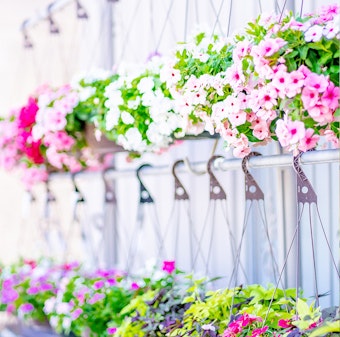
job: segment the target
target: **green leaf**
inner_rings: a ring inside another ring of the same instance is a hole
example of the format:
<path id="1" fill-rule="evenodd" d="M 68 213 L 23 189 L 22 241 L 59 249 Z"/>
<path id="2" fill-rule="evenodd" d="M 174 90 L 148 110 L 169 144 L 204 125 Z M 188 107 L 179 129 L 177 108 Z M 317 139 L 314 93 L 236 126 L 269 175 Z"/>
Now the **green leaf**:
<path id="1" fill-rule="evenodd" d="M 305 45 L 299 48 L 298 49 L 300 53 L 300 56 L 302 60 L 306 60 L 308 52 L 309 47 L 307 46 L 309 45 Z"/>
<path id="2" fill-rule="evenodd" d="M 324 53 L 320 58 L 319 57 L 318 64 L 322 66 L 323 65 L 327 64 L 327 62 L 333 58 L 333 57 L 332 53 Z"/>
<path id="3" fill-rule="evenodd" d="M 340 332 L 340 326 L 339 321 L 335 321 L 333 322 L 325 322 L 325 324 L 313 331 L 309 336 L 310 337 L 317 337 L 322 336 L 328 333 L 333 332 Z"/>

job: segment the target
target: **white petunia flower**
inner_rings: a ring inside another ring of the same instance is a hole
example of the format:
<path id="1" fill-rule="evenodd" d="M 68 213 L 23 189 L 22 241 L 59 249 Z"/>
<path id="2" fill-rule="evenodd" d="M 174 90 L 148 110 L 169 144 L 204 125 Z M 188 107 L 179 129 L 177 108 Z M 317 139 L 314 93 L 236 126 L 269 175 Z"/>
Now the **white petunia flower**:
<path id="1" fill-rule="evenodd" d="M 142 93 L 145 93 L 151 91 L 154 87 L 154 81 L 152 77 L 145 77 L 141 79 L 137 86 L 138 90 Z"/>
<path id="2" fill-rule="evenodd" d="M 107 112 L 107 113 L 105 117 L 105 123 L 106 121 L 105 127 L 107 131 L 111 130 L 114 126 L 118 125 L 118 123 L 120 115 L 120 111 L 118 107 L 116 107 L 111 109 Z"/>
<path id="3" fill-rule="evenodd" d="M 141 100 L 140 97 L 141 96 L 137 96 L 135 100 L 129 100 L 128 103 L 128 105 L 127 103 L 129 109 L 134 109 L 134 110 L 138 108 L 139 105 Z"/>
<path id="4" fill-rule="evenodd" d="M 135 120 L 134 117 L 128 112 L 125 111 L 121 112 L 121 118 L 124 124 L 130 125 L 128 124 L 133 124 L 134 120 Z"/>

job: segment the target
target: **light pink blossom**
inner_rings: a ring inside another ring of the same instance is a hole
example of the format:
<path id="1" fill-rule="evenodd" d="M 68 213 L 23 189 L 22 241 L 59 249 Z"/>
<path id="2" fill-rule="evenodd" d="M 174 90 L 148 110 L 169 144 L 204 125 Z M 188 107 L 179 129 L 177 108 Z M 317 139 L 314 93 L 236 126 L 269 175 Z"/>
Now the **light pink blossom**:
<path id="1" fill-rule="evenodd" d="M 323 93 L 325 91 L 329 84 L 329 82 L 326 76 L 322 75 L 319 75 L 314 73 L 310 73 L 305 79 L 304 85 L 309 89 L 314 89 L 318 91 L 319 93 Z"/>
<path id="2" fill-rule="evenodd" d="M 315 148 L 320 138 L 320 136 L 314 133 L 314 130 L 310 128 L 308 128 L 305 132 L 305 136 L 301 139 L 299 144 L 298 147 L 299 150 L 305 152 L 311 149 Z"/>
<path id="3" fill-rule="evenodd" d="M 307 110 L 313 107 L 318 103 L 319 99 L 319 94 L 317 90 L 315 89 L 310 89 L 306 87 L 304 87 L 302 91 L 302 93 L 301 98 L 305 109 L 307 109 Z"/>
<path id="4" fill-rule="evenodd" d="M 319 25 L 314 25 L 307 30 L 304 35 L 305 35 L 305 41 L 308 42 L 315 42 L 319 41 L 322 37 L 323 33 L 323 27 Z"/>

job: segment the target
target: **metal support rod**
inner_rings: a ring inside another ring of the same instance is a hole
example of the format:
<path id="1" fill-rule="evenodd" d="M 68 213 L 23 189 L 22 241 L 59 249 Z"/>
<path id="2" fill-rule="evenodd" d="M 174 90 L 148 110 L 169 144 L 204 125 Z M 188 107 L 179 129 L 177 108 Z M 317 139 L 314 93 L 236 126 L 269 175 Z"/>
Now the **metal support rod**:
<path id="1" fill-rule="evenodd" d="M 293 158 L 292 154 L 284 154 L 282 155 L 276 155 L 251 157 L 248 162 L 248 168 L 257 168 L 280 167 L 287 167 L 292 166 Z M 302 154 L 300 159 L 301 165 L 333 163 L 340 162 L 340 150 L 336 149 L 330 150 L 322 150 L 307 152 Z M 221 161 L 216 161 L 214 167 L 217 170 L 225 171 L 242 169 L 242 159 L 231 158 L 233 159 L 225 159 Z M 143 175 L 152 175 L 157 173 L 157 175 L 164 174 L 170 174 L 171 167 L 166 165 L 160 166 L 146 167 L 143 171 Z M 117 179 L 121 177 L 127 177 L 136 173 L 134 169 L 128 169 L 126 170 L 119 170 L 110 172 L 109 177 L 111 179 Z M 191 167 L 197 170 L 201 171 L 206 169 L 206 162 L 198 162 L 196 163 L 191 163 Z M 177 173 L 189 171 L 184 164 L 178 166 Z"/>
<path id="2" fill-rule="evenodd" d="M 73 0 L 56 0 L 48 5 L 45 9 L 41 11 L 36 15 L 26 20 L 25 20 L 20 29 L 22 30 L 26 30 L 33 27 L 40 22 L 48 19 L 49 16 L 54 13 L 61 10 L 65 7 L 71 3 L 75 3 L 75 1 Z"/>

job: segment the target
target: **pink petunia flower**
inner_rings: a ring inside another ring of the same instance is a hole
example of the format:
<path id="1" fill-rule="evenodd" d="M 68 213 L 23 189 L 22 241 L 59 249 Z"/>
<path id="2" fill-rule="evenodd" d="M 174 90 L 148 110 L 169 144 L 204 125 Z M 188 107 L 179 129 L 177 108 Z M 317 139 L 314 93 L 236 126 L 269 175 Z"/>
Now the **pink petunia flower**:
<path id="1" fill-rule="evenodd" d="M 72 313 L 71 311 L 71 316 L 72 320 L 76 320 L 83 312 L 83 309 L 82 308 L 79 308 L 75 309 Z"/>
<path id="2" fill-rule="evenodd" d="M 168 273 L 169 274 L 171 274 L 175 269 L 175 261 L 163 261 L 163 265 L 162 270 Z"/>
<path id="3" fill-rule="evenodd" d="M 305 131 L 305 136 L 301 139 L 299 144 L 298 147 L 299 150 L 305 152 L 311 149 L 315 148 L 320 138 L 320 136 L 316 134 L 314 134 L 314 130 L 310 128 Z"/>
<path id="4" fill-rule="evenodd" d="M 117 329 L 116 327 L 111 327 L 107 328 L 107 333 L 110 335 L 112 335 L 116 333 Z"/>
<path id="5" fill-rule="evenodd" d="M 322 96 L 321 99 L 322 104 L 326 105 L 333 110 L 335 110 L 339 107 L 340 89 L 340 88 L 335 86 L 331 81 L 328 86 Z"/>
<path id="6" fill-rule="evenodd" d="M 322 75 L 314 74 L 316 73 L 310 73 L 305 79 L 304 85 L 309 89 L 314 89 L 320 93 L 322 93 L 325 91 L 329 84 L 329 81 L 326 76 Z"/>
<path id="7" fill-rule="evenodd" d="M 315 89 L 310 89 L 306 87 L 304 87 L 302 91 L 302 93 L 301 98 L 305 109 L 307 109 L 307 110 L 313 107 L 318 103 L 319 99 L 319 94 L 317 90 Z"/>
<path id="8" fill-rule="evenodd" d="M 334 121 L 334 116 L 332 110 L 328 107 L 324 105 L 320 104 L 316 104 L 316 105 L 308 110 L 309 115 L 317 122 L 321 125 L 325 125 Z"/>

